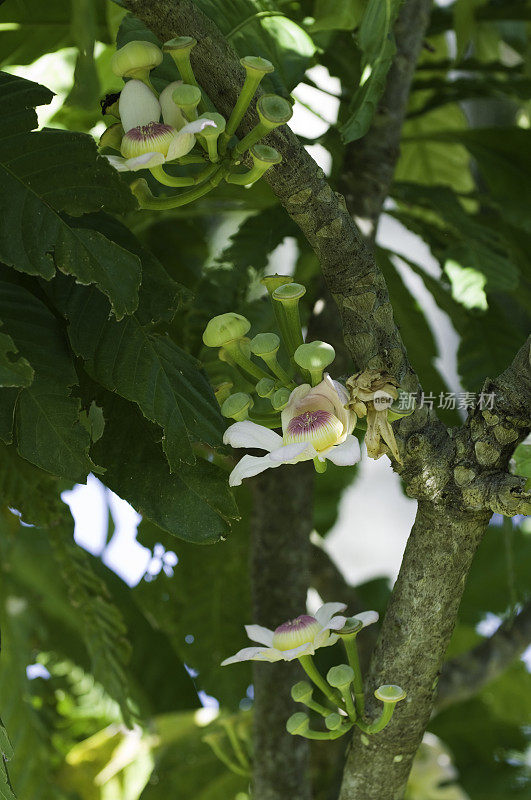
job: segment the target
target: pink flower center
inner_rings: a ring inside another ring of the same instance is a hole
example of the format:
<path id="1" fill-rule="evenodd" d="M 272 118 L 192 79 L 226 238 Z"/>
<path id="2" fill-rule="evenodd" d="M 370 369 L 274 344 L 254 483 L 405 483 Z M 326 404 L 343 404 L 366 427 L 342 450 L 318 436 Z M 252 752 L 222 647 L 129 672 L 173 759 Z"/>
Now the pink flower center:
<path id="1" fill-rule="evenodd" d="M 313 642 L 318 633 L 321 631 L 321 626 L 314 617 L 307 615 L 301 615 L 295 619 L 287 621 L 274 630 L 273 647 L 279 650 L 284 651 L 292 649 L 306 643 Z"/>
<path id="2" fill-rule="evenodd" d="M 305 412 L 292 418 L 289 422 L 284 433 L 284 444 L 308 442 L 319 452 L 325 450 L 339 442 L 344 432 L 343 425 L 335 415 L 325 410 L 317 410 Z"/>

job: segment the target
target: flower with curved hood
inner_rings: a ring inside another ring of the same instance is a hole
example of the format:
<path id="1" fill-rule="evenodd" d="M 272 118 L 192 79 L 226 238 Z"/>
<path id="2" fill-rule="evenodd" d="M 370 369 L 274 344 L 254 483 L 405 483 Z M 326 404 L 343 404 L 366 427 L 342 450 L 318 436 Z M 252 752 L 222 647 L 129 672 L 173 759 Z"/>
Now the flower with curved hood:
<path id="1" fill-rule="evenodd" d="M 122 156 L 106 156 L 111 163 L 118 171 L 136 171 L 141 169 L 150 168 L 175 160 L 189 153 L 195 143 L 195 134 L 215 124 L 211 119 L 201 118 L 187 123 L 180 110 L 173 101 L 171 95 L 179 82 L 170 83 L 163 91 L 158 99 L 148 86 L 139 80 L 133 79 L 126 83 L 120 95 L 119 104 L 119 113 L 124 133 L 120 149 Z M 162 113 L 163 122 L 159 122 Z"/>
<path id="2" fill-rule="evenodd" d="M 336 632 L 345 626 L 346 616 L 336 615 L 347 608 L 344 603 L 330 602 L 321 606 L 313 616 L 305 614 L 282 624 L 273 631 L 258 625 L 249 625 L 245 626 L 248 637 L 262 646 L 246 647 L 222 662 L 222 666 L 242 661 L 253 660 L 273 662 L 281 660 L 290 661 L 306 655 L 313 655 L 318 648 L 332 645 L 340 638 Z M 361 621 L 364 627 L 377 621 L 379 615 L 374 611 L 368 611 L 355 615 Z"/>
<path id="3" fill-rule="evenodd" d="M 316 458 L 320 461 L 329 460 L 342 467 L 357 463 L 360 458 L 360 449 L 358 441 L 352 434 L 357 416 L 346 407 L 349 397 L 344 387 L 325 374 L 324 379 L 313 388 L 308 384 L 300 385 L 292 391 L 287 404 L 281 414 L 282 435 L 248 420 L 232 424 L 224 433 L 224 443 L 236 448 L 244 447 L 261 449 L 268 452 L 265 456 L 244 455 L 231 473 L 229 480 L 231 486 L 239 486 L 243 479 L 256 475 L 267 469 Z"/>

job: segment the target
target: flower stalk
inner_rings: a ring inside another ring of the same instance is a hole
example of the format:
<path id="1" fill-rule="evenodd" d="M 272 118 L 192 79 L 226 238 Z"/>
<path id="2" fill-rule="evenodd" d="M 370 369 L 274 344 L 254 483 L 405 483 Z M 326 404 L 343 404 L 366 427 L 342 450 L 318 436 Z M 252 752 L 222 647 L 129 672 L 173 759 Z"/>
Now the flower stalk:
<path id="1" fill-rule="evenodd" d="M 305 294 L 306 290 L 302 284 L 294 283 L 287 283 L 280 286 L 273 291 L 272 295 L 274 306 L 276 306 L 281 320 L 281 331 L 291 360 L 295 352 L 299 346 L 303 344 L 303 338 L 299 310 L 299 300 Z"/>
<path id="2" fill-rule="evenodd" d="M 201 184 L 217 171 L 219 165 L 215 164 L 211 164 L 194 176 L 172 176 L 166 173 L 161 164 L 150 169 L 153 176 L 157 181 L 163 185 L 171 187 L 186 187 L 197 186 Z"/>
<path id="3" fill-rule="evenodd" d="M 224 154 L 230 140 L 236 131 L 263 77 L 274 70 L 274 66 L 267 60 L 259 57 L 247 56 L 240 60 L 241 65 L 243 66 L 246 72 L 245 80 L 235 105 L 232 111 L 220 144 L 220 152 Z"/>
<path id="4" fill-rule="evenodd" d="M 371 734 L 377 733 L 384 729 L 389 723 L 393 715 L 396 703 L 404 699 L 407 695 L 401 687 L 394 685 L 384 685 L 376 689 L 374 693 L 377 699 L 383 701 L 383 709 L 380 715 L 375 721 L 368 723 L 358 720 L 356 724 L 364 733 Z"/>
<path id="5" fill-rule="evenodd" d="M 292 109 L 290 103 L 282 97 L 271 94 L 265 94 L 260 97 L 256 106 L 260 121 L 234 148 L 234 154 L 235 160 L 258 142 L 261 138 L 269 133 L 277 127 L 288 122 L 292 115 Z"/>
<path id="6" fill-rule="evenodd" d="M 256 144 L 251 149 L 251 156 L 253 160 L 253 167 L 249 170 L 243 173 L 230 171 L 226 178 L 227 183 L 241 185 L 251 185 L 257 181 L 274 165 L 282 162 L 282 156 L 274 148 L 264 145 Z"/>
<path id="7" fill-rule="evenodd" d="M 339 632 L 344 644 L 348 660 L 353 672 L 352 684 L 354 691 L 354 698 L 356 712 L 358 717 L 362 719 L 365 709 L 365 704 L 363 682 L 356 640 L 357 633 L 362 629 L 363 625 L 355 624 L 359 621 L 353 618 L 353 624 L 349 627 L 355 629 L 348 633 Z"/>
<path id="8" fill-rule="evenodd" d="M 277 355 L 280 345 L 280 339 L 275 333 L 264 333 L 262 334 L 257 334 L 251 341 L 250 345 L 252 353 L 263 360 L 271 372 L 281 381 L 284 386 L 294 388 L 295 384 L 290 376 L 279 363 L 277 359 Z"/>
<path id="9" fill-rule="evenodd" d="M 344 704 L 341 695 L 328 684 L 318 670 L 311 655 L 304 655 L 299 658 L 300 664 L 308 676 L 327 698 L 333 703 L 335 707 L 341 708 L 345 710 Z"/>
<path id="10" fill-rule="evenodd" d="M 224 176 L 224 170 L 222 166 L 218 166 L 218 169 L 212 174 L 210 178 L 199 186 L 171 197 L 156 197 L 152 194 L 146 181 L 142 178 L 138 179 L 131 184 L 130 188 L 137 199 L 141 208 L 156 210 L 167 210 L 183 206 L 196 200 L 208 193 L 220 183 Z"/>

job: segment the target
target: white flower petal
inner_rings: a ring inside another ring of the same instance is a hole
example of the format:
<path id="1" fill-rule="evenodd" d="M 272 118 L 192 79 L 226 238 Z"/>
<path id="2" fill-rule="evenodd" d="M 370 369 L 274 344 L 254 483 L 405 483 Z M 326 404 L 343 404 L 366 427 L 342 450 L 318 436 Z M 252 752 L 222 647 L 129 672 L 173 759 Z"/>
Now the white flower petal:
<path id="1" fill-rule="evenodd" d="M 288 463 L 296 459 L 301 460 L 307 460 L 298 458 L 308 450 L 308 458 L 313 458 L 315 451 L 308 443 L 304 442 L 302 443 L 296 443 L 285 445 L 273 451 L 269 454 L 269 458 L 277 465 L 284 463 Z"/>
<path id="2" fill-rule="evenodd" d="M 283 659 L 283 653 L 273 648 L 255 647 L 249 647 L 241 650 L 233 656 L 226 659 L 221 663 L 221 666 L 244 661 L 252 660 L 272 662 L 278 661 Z"/>
<path id="3" fill-rule="evenodd" d="M 270 647 L 272 646 L 274 636 L 274 632 L 262 626 L 256 625 L 246 625 L 245 629 L 249 638 L 251 640 Z"/>
<path id="4" fill-rule="evenodd" d="M 200 118 L 186 124 L 180 131 L 181 134 L 194 134 L 199 133 L 203 130 L 208 127 L 216 127 L 216 123 L 212 120 L 207 118 Z"/>
<path id="5" fill-rule="evenodd" d="M 331 450 L 326 453 L 326 458 L 339 466 L 349 466 L 358 462 L 361 458 L 361 454 L 359 442 L 357 438 L 351 434 L 349 434 L 343 443 L 335 446 Z"/>
<path id="6" fill-rule="evenodd" d="M 279 651 L 283 660 L 290 661 L 300 657 L 302 655 L 309 654 L 313 655 L 315 651 L 314 647 L 313 642 L 307 642 L 295 648 L 289 650 Z"/>
<path id="7" fill-rule="evenodd" d="M 278 463 L 273 462 L 269 455 L 258 457 L 245 455 L 238 463 L 229 475 L 229 486 L 239 486 L 244 479 L 252 477 L 264 471 L 269 468 L 274 468 L 280 466 L 280 462 Z"/>
<path id="8" fill-rule="evenodd" d="M 105 157 L 114 168 L 118 171 L 129 171 L 129 168 L 126 163 L 126 159 L 120 156 L 107 155 L 103 157 Z"/>
<path id="9" fill-rule="evenodd" d="M 341 402 L 346 405 L 349 400 L 349 394 L 345 387 L 339 382 L 332 379 L 332 382 L 339 396 Z M 329 377 L 327 373 L 325 377 Z"/>
<path id="10" fill-rule="evenodd" d="M 199 132 L 207 127 L 214 126 L 215 128 L 215 124 L 212 120 L 204 119 L 199 119 L 189 123 L 182 127 L 173 139 L 168 150 L 167 156 L 167 160 L 171 161 L 181 157 L 190 152 L 195 143 L 195 138 L 194 134 Z"/>
<path id="11" fill-rule="evenodd" d="M 168 84 L 159 96 L 159 102 L 161 107 L 164 123 L 171 126 L 177 130 L 179 130 L 185 126 L 187 121 L 179 107 L 174 103 L 172 96 L 175 89 L 182 84 L 181 80 Z"/>
<path id="12" fill-rule="evenodd" d="M 237 422 L 230 426 L 225 432 L 223 438 L 223 442 L 234 448 L 244 447 L 249 448 L 263 449 L 269 452 L 282 446 L 282 437 L 270 429 L 247 420 L 248 421 Z"/>
<path id="13" fill-rule="evenodd" d="M 323 628 L 328 625 L 333 616 L 338 612 L 346 610 L 346 604 L 338 602 L 330 602 L 322 605 L 314 614 L 315 618 Z"/>
<path id="14" fill-rule="evenodd" d="M 355 615 L 355 618 L 361 621 L 364 627 L 377 622 L 379 618 L 378 612 L 371 610 L 369 611 L 361 612 Z"/>
<path id="15" fill-rule="evenodd" d="M 339 630 L 344 627 L 347 619 L 345 616 L 338 615 L 340 616 L 335 616 L 331 619 L 327 625 L 327 628 L 331 630 Z"/>
<path id="16" fill-rule="evenodd" d="M 330 646 L 334 644 L 338 641 L 340 637 L 336 634 L 332 633 L 324 642 L 321 646 L 326 647 Z"/>
<path id="17" fill-rule="evenodd" d="M 119 109 L 120 117 L 124 131 L 127 132 L 133 128 L 146 125 L 152 122 L 159 122 L 161 111 L 160 103 L 151 90 L 141 81 L 134 79 L 127 82 L 121 92 L 119 100 Z"/>
<path id="18" fill-rule="evenodd" d="M 163 154 L 158 152 L 148 152 L 132 158 L 127 159 L 125 162 L 126 169 L 130 171 L 137 171 L 143 169 L 149 169 L 155 166 L 163 164 L 165 162 L 165 158 Z"/>

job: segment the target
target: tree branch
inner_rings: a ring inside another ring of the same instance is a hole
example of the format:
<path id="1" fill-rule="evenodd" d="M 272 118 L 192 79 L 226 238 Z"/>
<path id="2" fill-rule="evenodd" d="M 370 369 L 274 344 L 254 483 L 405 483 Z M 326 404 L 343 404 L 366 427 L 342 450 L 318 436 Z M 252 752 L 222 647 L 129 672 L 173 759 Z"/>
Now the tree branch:
<path id="1" fill-rule="evenodd" d="M 444 666 L 439 680 L 436 710 L 439 711 L 453 704 L 464 701 L 476 695 L 486 685 L 501 675 L 516 659 L 520 657 L 531 643 L 531 602 L 528 602 L 516 617 L 510 619 L 500 625 L 494 634 L 469 651 L 450 660 Z"/>
<path id="2" fill-rule="evenodd" d="M 407 109 L 411 85 L 416 65 L 430 17 L 433 0 L 406 0 L 399 13 L 394 30 L 397 51 L 387 78 L 386 88 L 379 104 L 370 129 L 365 136 L 347 147 L 343 166 L 341 187 L 350 210 L 358 216 L 370 219 L 375 225 L 389 191 L 398 158 L 402 127 Z"/>

